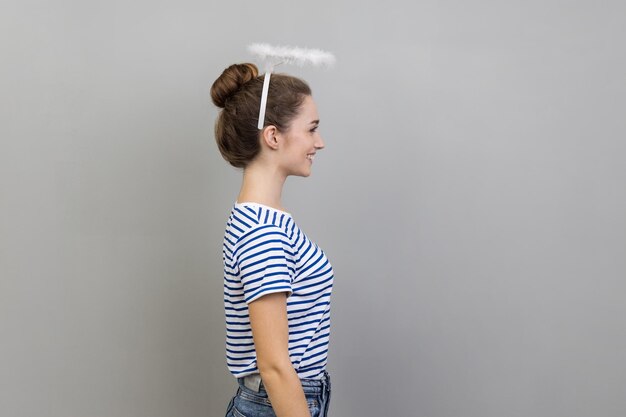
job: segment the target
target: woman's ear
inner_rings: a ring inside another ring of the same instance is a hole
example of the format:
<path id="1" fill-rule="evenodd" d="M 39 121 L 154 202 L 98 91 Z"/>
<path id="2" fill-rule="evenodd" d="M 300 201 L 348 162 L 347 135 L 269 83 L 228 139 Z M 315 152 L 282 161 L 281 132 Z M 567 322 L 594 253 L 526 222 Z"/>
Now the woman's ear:
<path id="1" fill-rule="evenodd" d="M 261 133 L 261 139 L 269 148 L 274 150 L 278 149 L 278 140 L 277 135 L 281 135 L 275 125 L 269 125 L 264 127 Z"/>

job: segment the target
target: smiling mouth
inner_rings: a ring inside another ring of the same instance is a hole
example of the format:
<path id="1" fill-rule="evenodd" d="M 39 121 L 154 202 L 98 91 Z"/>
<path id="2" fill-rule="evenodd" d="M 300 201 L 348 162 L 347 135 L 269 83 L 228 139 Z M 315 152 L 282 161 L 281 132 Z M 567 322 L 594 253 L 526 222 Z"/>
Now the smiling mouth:
<path id="1" fill-rule="evenodd" d="M 315 157 L 315 154 L 307 154 L 307 159 L 310 159 L 308 160 L 313 161 Z"/>

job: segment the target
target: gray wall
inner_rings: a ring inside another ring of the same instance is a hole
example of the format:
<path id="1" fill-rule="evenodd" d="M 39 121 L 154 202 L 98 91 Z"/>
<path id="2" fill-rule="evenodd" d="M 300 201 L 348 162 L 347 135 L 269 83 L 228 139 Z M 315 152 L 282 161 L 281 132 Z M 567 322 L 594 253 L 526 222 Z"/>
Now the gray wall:
<path id="1" fill-rule="evenodd" d="M 237 384 L 225 368 L 221 245 L 226 216 L 239 191 L 241 175 L 221 159 L 211 134 L 216 113 L 208 97 L 210 84 L 228 64 L 251 60 L 244 47 L 255 40 L 333 50 L 339 61 L 332 71 L 288 68 L 311 83 L 319 108 L 327 148 L 318 155 L 310 178 L 289 178 L 283 201 L 309 236 L 324 248 L 335 268 L 330 366 L 333 381 L 332 416 L 390 416 L 626 416 L 626 193 L 625 189 L 626 9 L 622 2 L 548 1 L 304 2 L 80 2 L 3 2 L 0 16 L 0 416 L 154 417 L 222 415 Z"/>

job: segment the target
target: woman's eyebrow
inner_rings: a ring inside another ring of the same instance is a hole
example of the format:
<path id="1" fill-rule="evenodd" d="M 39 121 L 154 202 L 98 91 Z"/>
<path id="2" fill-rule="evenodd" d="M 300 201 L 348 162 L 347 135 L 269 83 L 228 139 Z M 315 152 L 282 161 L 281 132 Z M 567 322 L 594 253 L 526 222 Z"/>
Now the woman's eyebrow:
<path id="1" fill-rule="evenodd" d="M 313 120 L 313 121 L 309 123 L 311 124 L 319 124 L 319 119 L 315 120 Z"/>

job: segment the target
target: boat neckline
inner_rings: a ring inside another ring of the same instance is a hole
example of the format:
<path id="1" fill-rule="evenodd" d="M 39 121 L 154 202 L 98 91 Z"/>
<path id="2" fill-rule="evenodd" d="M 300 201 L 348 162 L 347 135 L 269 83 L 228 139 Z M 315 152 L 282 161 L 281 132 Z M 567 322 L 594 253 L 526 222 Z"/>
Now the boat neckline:
<path id="1" fill-rule="evenodd" d="M 261 203 L 248 201 L 243 202 L 239 202 L 235 201 L 235 206 L 239 206 L 250 205 L 259 206 L 265 208 L 270 209 L 277 212 L 282 213 L 291 217 L 292 217 L 291 213 L 272 207 Z"/>

